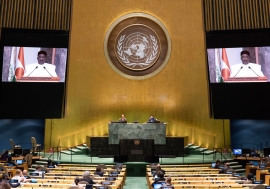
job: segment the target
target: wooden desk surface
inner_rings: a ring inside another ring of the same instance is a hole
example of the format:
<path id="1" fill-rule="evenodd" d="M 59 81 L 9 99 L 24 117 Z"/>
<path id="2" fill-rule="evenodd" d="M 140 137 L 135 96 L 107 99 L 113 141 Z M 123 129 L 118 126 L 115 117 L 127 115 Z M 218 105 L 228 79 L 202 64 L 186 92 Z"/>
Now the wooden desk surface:
<path id="1" fill-rule="evenodd" d="M 236 160 L 241 160 L 254 161 L 260 161 L 260 158 L 258 157 L 237 157 L 233 159 Z"/>
<path id="2" fill-rule="evenodd" d="M 265 184 L 270 185 L 270 175 L 265 175 Z"/>
<path id="3" fill-rule="evenodd" d="M 58 164 L 58 167 L 93 167 L 95 168 L 99 165 L 97 164 L 64 164 L 60 163 L 62 164 Z M 111 168 L 112 167 L 116 165 L 106 165 L 107 168 Z M 127 165 L 122 165 L 123 168 L 127 167 L 125 166 Z"/>
<path id="4" fill-rule="evenodd" d="M 95 172 L 96 170 L 96 168 L 92 167 L 94 168 L 88 167 L 57 167 L 55 168 L 47 168 L 48 170 L 59 171 L 90 171 Z M 125 172 L 126 170 L 126 168 L 122 168 L 122 169 L 117 170 L 119 171 L 112 169 L 103 169 L 104 172 Z"/>
<path id="5" fill-rule="evenodd" d="M 45 174 L 48 175 L 53 175 L 58 176 L 63 175 L 67 176 L 66 175 L 80 176 L 84 174 L 84 172 L 80 171 L 52 171 Z M 117 175 L 120 176 L 124 177 L 125 176 L 125 172 L 119 172 L 121 173 Z M 104 176 L 105 176 L 109 175 L 105 173 Z M 93 174 L 94 173 L 90 174 L 93 175 Z"/>
<path id="6" fill-rule="evenodd" d="M 72 184 L 62 184 L 48 183 L 50 184 L 46 183 L 47 184 L 43 183 L 44 184 L 38 183 L 23 183 L 21 187 L 22 188 L 26 187 L 37 188 L 41 188 L 39 187 L 46 188 L 68 188 L 72 186 Z M 116 184 L 112 184 L 114 185 L 109 185 L 114 189 L 119 188 L 120 186 Z M 95 186 L 101 186 L 103 185 L 97 184 L 92 185 Z M 86 185 L 80 184 L 81 186 L 85 186 Z"/>
<path id="7" fill-rule="evenodd" d="M 262 177 L 263 174 L 264 176 L 265 178 L 265 175 L 270 175 L 270 171 L 269 173 L 268 169 L 261 170 L 257 169 L 256 172 L 256 180 L 264 180 Z"/>
<path id="8" fill-rule="evenodd" d="M 33 179 L 27 179 L 27 182 L 23 183 L 24 186 L 28 186 L 32 184 L 35 184 L 44 185 L 48 187 L 62 187 L 63 185 L 66 186 L 68 184 L 70 186 L 74 183 L 74 179 L 70 180 L 66 180 L 62 179 L 63 180 L 49 179 L 35 179 L 36 183 L 33 183 L 29 182 Z M 112 183 L 113 185 L 118 186 L 121 188 L 123 188 L 123 180 L 114 180 L 110 181 L 106 180 L 107 181 Z M 92 180 L 97 184 L 95 185 L 99 185 L 103 184 L 100 182 L 106 181 L 104 180 L 94 180 L 96 179 Z"/>
<path id="9" fill-rule="evenodd" d="M 24 156 L 21 156 L 17 157 L 12 157 L 12 160 L 23 160 L 24 158 Z M 36 160 L 42 158 L 42 156 L 34 156 L 31 158 Z"/>
<path id="10" fill-rule="evenodd" d="M 203 168 L 205 167 L 201 168 L 193 167 L 195 168 L 186 167 L 188 168 L 161 168 L 167 172 L 172 171 L 188 171 L 186 172 L 191 171 L 198 171 L 196 172 L 203 171 L 210 171 L 208 172 L 214 171 L 218 171 L 222 169 L 217 169 L 211 168 L 207 167 L 209 168 Z M 150 172 L 151 170 L 151 168 L 147 168 L 147 171 Z"/>
<path id="11" fill-rule="evenodd" d="M 171 165 L 161 164 L 160 167 L 161 165 L 162 169 L 167 167 L 168 168 L 177 168 L 184 167 L 182 168 L 187 167 L 204 167 L 208 168 L 211 167 L 211 164 L 192 164 L 188 165 L 190 164 L 178 165 Z M 147 165 L 147 168 L 156 167 L 153 165 Z"/>

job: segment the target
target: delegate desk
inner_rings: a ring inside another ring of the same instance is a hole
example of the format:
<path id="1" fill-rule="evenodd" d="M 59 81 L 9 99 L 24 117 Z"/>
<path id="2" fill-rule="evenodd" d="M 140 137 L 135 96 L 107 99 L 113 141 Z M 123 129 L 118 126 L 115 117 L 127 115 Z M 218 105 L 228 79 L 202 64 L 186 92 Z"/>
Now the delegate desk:
<path id="1" fill-rule="evenodd" d="M 108 139 L 108 143 L 111 144 L 119 144 L 120 139 L 154 139 L 154 144 L 158 144 L 165 145 L 166 143 L 166 124 L 162 123 L 143 123 L 145 124 L 139 123 L 110 123 L 108 126 L 109 135 Z"/>
<path id="2" fill-rule="evenodd" d="M 238 162 L 238 164 L 242 165 L 243 168 L 245 168 L 247 163 L 249 163 L 251 161 L 258 161 L 258 162 L 262 160 L 258 157 L 234 157 L 234 160 Z"/>

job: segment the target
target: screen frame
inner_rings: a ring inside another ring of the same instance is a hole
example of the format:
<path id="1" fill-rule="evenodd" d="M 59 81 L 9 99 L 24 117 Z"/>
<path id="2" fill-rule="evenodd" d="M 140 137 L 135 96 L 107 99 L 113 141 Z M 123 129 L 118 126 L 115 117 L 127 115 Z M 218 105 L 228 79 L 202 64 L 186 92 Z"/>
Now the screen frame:
<path id="1" fill-rule="evenodd" d="M 208 63 L 207 49 L 212 48 L 222 48 L 245 47 L 253 47 L 270 46 L 270 29 L 260 29 L 258 30 L 240 30 L 218 31 L 206 31 L 206 68 L 208 84 L 209 96 L 210 117 L 217 119 L 270 119 L 270 115 L 268 111 L 270 103 L 270 82 L 260 83 L 210 83 L 209 62 Z"/>
<path id="2" fill-rule="evenodd" d="M 67 48 L 67 54 L 65 76 L 65 82 L 37 82 L 25 82 L 21 83 L 17 82 L 1 82 L 0 93 L 0 118 L 7 119 L 30 119 L 63 118 L 65 114 L 66 106 L 66 90 L 68 79 L 69 45 L 69 31 L 47 30 L 11 29 L 13 28 L 2 28 L 0 46 L 1 51 L 0 56 L 1 63 L 3 64 L 3 54 L 4 46 L 13 46 L 36 47 Z M 3 65 L 0 66 L 1 78 L 2 78 Z"/>

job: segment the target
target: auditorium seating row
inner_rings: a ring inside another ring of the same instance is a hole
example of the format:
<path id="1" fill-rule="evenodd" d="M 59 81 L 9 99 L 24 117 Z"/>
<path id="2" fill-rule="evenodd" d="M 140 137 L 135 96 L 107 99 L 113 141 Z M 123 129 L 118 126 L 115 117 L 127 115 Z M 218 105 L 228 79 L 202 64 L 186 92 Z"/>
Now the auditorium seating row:
<path id="1" fill-rule="evenodd" d="M 32 188 L 30 189 L 39 188 L 74 188 L 74 179 L 77 177 L 82 177 L 84 171 L 88 171 L 93 168 L 95 170 L 98 165 L 94 165 L 88 166 L 85 165 L 77 167 L 77 164 L 71 164 L 62 166 L 68 170 L 64 171 L 60 171 L 58 167 L 62 167 L 61 163 L 57 168 L 49 168 L 47 173 L 43 175 L 35 174 L 31 174 L 31 179 L 27 180 L 27 182 L 21 184 L 20 188 Z M 106 169 L 103 169 L 105 173 L 103 177 L 97 175 L 93 175 L 94 171 L 91 171 L 91 177 L 96 184 L 92 185 L 95 187 L 100 186 L 108 187 L 108 189 L 122 189 L 125 183 L 126 175 L 126 168 L 122 168 L 114 169 L 113 165 L 105 165 Z M 85 187 L 85 183 L 79 186 Z M 0 175 L 2 178 L 3 171 Z"/>
<path id="2" fill-rule="evenodd" d="M 248 188 L 261 187 L 265 188 L 266 184 L 262 185 L 254 184 L 243 184 L 244 180 L 241 179 L 241 177 L 236 177 L 231 174 L 218 174 L 219 169 L 214 169 L 210 168 L 210 163 L 208 167 L 208 165 L 205 166 L 201 165 L 197 166 L 199 167 L 187 165 L 181 166 L 183 165 L 160 165 L 165 172 L 165 177 L 171 177 L 172 183 L 175 189 L 186 188 L 242 188 Z M 152 165 L 148 165 L 146 169 L 146 173 L 147 181 L 149 189 L 153 189 L 151 185 L 154 181 L 154 177 L 152 175 L 152 170 L 153 172 L 155 167 Z"/>

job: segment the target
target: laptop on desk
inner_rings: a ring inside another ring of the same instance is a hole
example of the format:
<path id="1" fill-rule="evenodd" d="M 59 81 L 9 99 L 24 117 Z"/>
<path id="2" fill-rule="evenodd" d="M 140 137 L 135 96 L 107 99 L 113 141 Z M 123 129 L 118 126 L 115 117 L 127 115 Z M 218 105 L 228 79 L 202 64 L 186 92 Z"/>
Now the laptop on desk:
<path id="1" fill-rule="evenodd" d="M 23 161 L 24 160 L 16 160 L 17 165 L 22 165 Z"/>
<path id="2" fill-rule="evenodd" d="M 162 188 L 163 184 L 159 183 L 155 183 L 154 185 L 153 183 L 154 189 L 160 189 L 161 186 Z"/>

